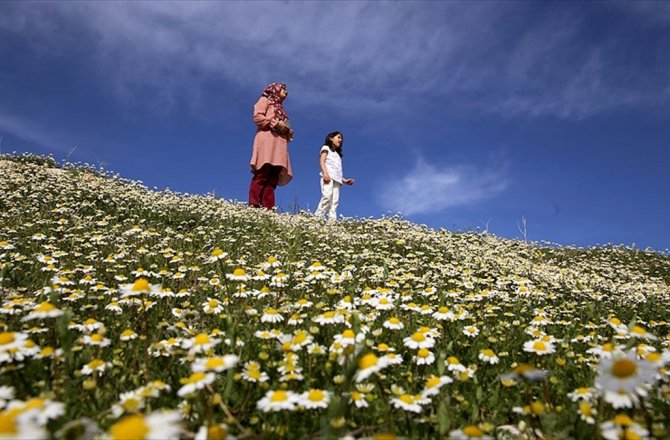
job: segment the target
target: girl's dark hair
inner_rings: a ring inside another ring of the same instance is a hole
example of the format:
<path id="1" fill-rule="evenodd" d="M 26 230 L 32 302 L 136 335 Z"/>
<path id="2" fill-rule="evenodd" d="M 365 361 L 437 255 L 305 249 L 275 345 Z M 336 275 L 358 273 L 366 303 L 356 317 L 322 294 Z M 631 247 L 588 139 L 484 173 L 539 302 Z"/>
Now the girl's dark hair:
<path id="1" fill-rule="evenodd" d="M 340 148 L 336 149 L 332 143 L 332 138 L 339 134 L 340 135 L 342 136 L 342 132 L 336 131 L 328 134 L 325 139 L 324 144 L 328 146 L 331 150 L 332 151 L 334 151 L 338 153 L 341 158 L 343 155 L 342 149 L 343 143 L 340 145 Z"/>

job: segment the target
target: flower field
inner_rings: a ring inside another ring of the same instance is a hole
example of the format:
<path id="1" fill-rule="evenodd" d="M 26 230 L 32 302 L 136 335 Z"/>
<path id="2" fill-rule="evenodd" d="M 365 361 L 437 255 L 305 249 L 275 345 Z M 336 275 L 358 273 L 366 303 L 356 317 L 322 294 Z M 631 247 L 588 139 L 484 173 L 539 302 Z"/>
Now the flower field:
<path id="1" fill-rule="evenodd" d="M 148 190 L 144 185 L 83 166 L 58 166 L 50 157 L 0 156 L 0 438 L 213 438 L 552 438 L 625 439 L 670 438 L 670 255 L 615 246 L 584 249 L 503 239 L 491 235 L 434 230 L 399 219 L 347 219 L 329 224 L 306 213 L 272 213 L 217 198 Z"/>

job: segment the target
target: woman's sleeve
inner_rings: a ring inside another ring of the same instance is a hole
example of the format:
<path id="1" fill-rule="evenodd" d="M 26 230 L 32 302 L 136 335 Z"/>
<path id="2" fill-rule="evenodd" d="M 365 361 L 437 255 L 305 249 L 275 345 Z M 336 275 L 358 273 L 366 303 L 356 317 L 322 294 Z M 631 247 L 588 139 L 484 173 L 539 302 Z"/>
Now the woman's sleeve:
<path id="1" fill-rule="evenodd" d="M 270 110 L 270 102 L 266 97 L 261 97 L 258 101 L 254 106 L 253 115 L 253 119 L 258 128 L 264 130 L 268 130 L 274 127 L 277 123 L 277 121 L 273 119 L 274 115 L 268 115 L 268 111 Z"/>

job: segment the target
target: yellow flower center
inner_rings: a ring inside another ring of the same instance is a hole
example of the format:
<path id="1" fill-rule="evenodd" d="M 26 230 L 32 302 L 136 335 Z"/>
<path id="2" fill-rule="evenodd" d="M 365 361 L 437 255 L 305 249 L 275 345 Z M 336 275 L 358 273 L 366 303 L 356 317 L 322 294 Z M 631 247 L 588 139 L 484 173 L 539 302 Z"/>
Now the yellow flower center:
<path id="1" fill-rule="evenodd" d="M 424 348 L 423 348 L 418 351 L 418 356 L 421 358 L 428 358 L 430 355 L 431 354 L 429 350 Z"/>
<path id="2" fill-rule="evenodd" d="M 319 390 L 311 390 L 308 394 L 308 399 L 313 402 L 319 402 L 324 400 L 325 395 L 323 391 Z"/>
<path id="3" fill-rule="evenodd" d="M 5 345 L 11 343 L 15 341 L 14 334 L 15 333 L 9 332 L 2 332 L 4 333 L 0 333 L 0 345 Z"/>
<path id="4" fill-rule="evenodd" d="M 285 391 L 279 390 L 272 393 L 271 402 L 283 402 L 288 400 L 288 395 Z"/>
<path id="5" fill-rule="evenodd" d="M 141 402 L 137 399 L 133 398 L 129 398 L 122 403 L 122 407 L 127 411 L 131 412 L 135 410 L 139 407 L 140 403 Z"/>
<path id="6" fill-rule="evenodd" d="M 144 278 L 140 278 L 133 284 L 132 291 L 139 292 L 148 291 L 149 289 L 149 284 L 148 280 Z"/>
<path id="7" fill-rule="evenodd" d="M 426 388 L 433 388 L 437 386 L 441 383 L 441 381 L 439 377 L 433 376 L 426 382 Z"/>
<path id="8" fill-rule="evenodd" d="M 533 345 L 533 349 L 537 351 L 545 351 L 547 348 L 546 344 L 544 342 L 540 341 L 535 341 Z"/>
<path id="9" fill-rule="evenodd" d="M 399 398 L 401 401 L 407 404 L 413 404 L 414 402 L 414 398 L 412 395 L 406 394 L 404 394 L 399 397 Z"/>
<path id="10" fill-rule="evenodd" d="M 493 350 L 489 349 L 484 349 L 483 351 L 482 349 L 482 354 L 487 357 L 491 358 L 495 356 L 495 352 Z"/>
<path id="11" fill-rule="evenodd" d="M 442 314 L 445 314 L 449 312 L 449 308 L 445 306 L 441 306 L 440 308 L 439 306 L 438 312 Z"/>
<path id="12" fill-rule="evenodd" d="M 225 366 L 225 362 L 222 358 L 218 357 L 213 357 L 215 358 L 209 358 L 206 363 L 205 365 L 207 369 L 214 369 L 218 368 L 223 367 Z"/>
<path id="13" fill-rule="evenodd" d="M 359 369 L 363 370 L 376 366 L 378 362 L 378 357 L 372 353 L 368 353 L 361 358 L 358 363 Z"/>
<path id="14" fill-rule="evenodd" d="M 199 333 L 194 339 L 196 345 L 204 345 L 210 343 L 210 339 L 209 335 L 204 333 Z"/>
<path id="15" fill-rule="evenodd" d="M 5 411 L 0 412 L 0 434 L 17 434 L 18 432 L 15 420 L 15 418 L 22 412 L 18 409 L 11 410 Z M 6 437 L 12 437 L 11 435 Z"/>
<path id="16" fill-rule="evenodd" d="M 102 342 L 103 340 L 103 336 L 99 334 L 95 334 L 91 336 L 91 340 L 95 342 Z"/>
<path id="17" fill-rule="evenodd" d="M 133 330 L 129 329 L 125 330 L 124 330 L 121 335 L 122 337 L 126 337 L 134 335 L 136 333 Z"/>
<path id="18" fill-rule="evenodd" d="M 610 323 L 614 325 L 620 325 L 621 323 L 621 322 L 618 318 L 614 317 L 610 319 Z"/>
<path id="19" fill-rule="evenodd" d="M 187 383 L 197 383 L 203 380 L 206 376 L 207 375 L 203 372 L 197 372 L 193 374 L 187 379 Z"/>
<path id="20" fill-rule="evenodd" d="M 335 312 L 333 311 L 330 311 L 323 313 L 323 318 L 329 319 L 334 317 L 335 316 Z"/>
<path id="21" fill-rule="evenodd" d="M 396 325 L 400 323 L 400 321 L 399 319 L 395 317 L 391 317 L 389 320 L 389 323 Z"/>
<path id="22" fill-rule="evenodd" d="M 246 275 L 246 273 L 244 269 L 238 268 L 234 270 L 233 275 L 236 276 L 242 276 Z"/>
<path id="23" fill-rule="evenodd" d="M 346 338 L 353 338 L 355 337 L 355 333 L 350 329 L 346 329 L 342 334 L 343 337 Z"/>
<path id="24" fill-rule="evenodd" d="M 612 375 L 618 378 L 627 378 L 633 376 L 637 371 L 637 364 L 633 361 L 629 359 L 625 358 L 614 361 L 611 370 Z"/>
<path id="25" fill-rule="evenodd" d="M 149 428 L 144 421 L 144 417 L 137 415 L 133 415 L 125 418 L 113 425 L 110 429 L 110 435 L 113 440 L 140 439 L 144 439 L 149 432 Z"/>
<path id="26" fill-rule="evenodd" d="M 417 332 L 412 335 L 411 339 L 416 342 L 422 342 L 426 340 L 426 338 L 424 334 L 420 332 Z"/>
<path id="27" fill-rule="evenodd" d="M 207 440 L 225 440 L 228 435 L 228 431 L 224 427 L 217 425 L 208 428 L 207 433 Z"/>
<path id="28" fill-rule="evenodd" d="M 447 358 L 447 360 L 449 364 L 454 365 L 459 364 L 460 362 L 457 357 L 451 356 Z"/>
<path id="29" fill-rule="evenodd" d="M 579 405 L 579 412 L 585 416 L 591 416 L 592 414 L 592 407 L 590 403 L 589 402 L 581 401 Z"/>
<path id="30" fill-rule="evenodd" d="M 222 249 L 218 248 L 217 248 L 212 251 L 211 256 L 216 257 L 217 257 L 223 254 L 225 252 Z"/>
<path id="31" fill-rule="evenodd" d="M 219 303 L 218 300 L 209 300 L 208 302 L 208 306 L 211 308 L 215 308 L 218 307 Z"/>
<path id="32" fill-rule="evenodd" d="M 482 430 L 480 430 L 477 426 L 471 425 L 469 425 L 464 428 L 463 427 L 463 432 L 466 436 L 471 437 L 482 437 L 484 434 Z"/>
<path id="33" fill-rule="evenodd" d="M 276 310 L 272 308 L 266 308 L 265 310 L 264 308 L 264 313 L 270 315 L 272 315 L 277 314 Z"/>
<path id="34" fill-rule="evenodd" d="M 104 365 L 104 361 L 103 361 L 99 359 L 94 359 L 94 360 L 88 363 L 87 366 L 92 370 L 94 370 Z"/>
<path id="35" fill-rule="evenodd" d="M 615 416 L 613 420 L 612 420 L 615 425 L 620 426 L 631 426 L 633 423 L 633 421 L 628 415 L 624 414 L 619 414 Z"/>

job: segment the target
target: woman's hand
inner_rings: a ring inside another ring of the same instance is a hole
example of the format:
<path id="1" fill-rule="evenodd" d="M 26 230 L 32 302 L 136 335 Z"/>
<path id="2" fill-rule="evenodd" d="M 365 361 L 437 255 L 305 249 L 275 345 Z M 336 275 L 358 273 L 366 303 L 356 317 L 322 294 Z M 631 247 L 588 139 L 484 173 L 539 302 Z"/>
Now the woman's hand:
<path id="1" fill-rule="evenodd" d="M 287 133 L 289 130 L 288 126 L 282 121 L 279 121 L 274 127 L 277 132 L 281 134 Z"/>

